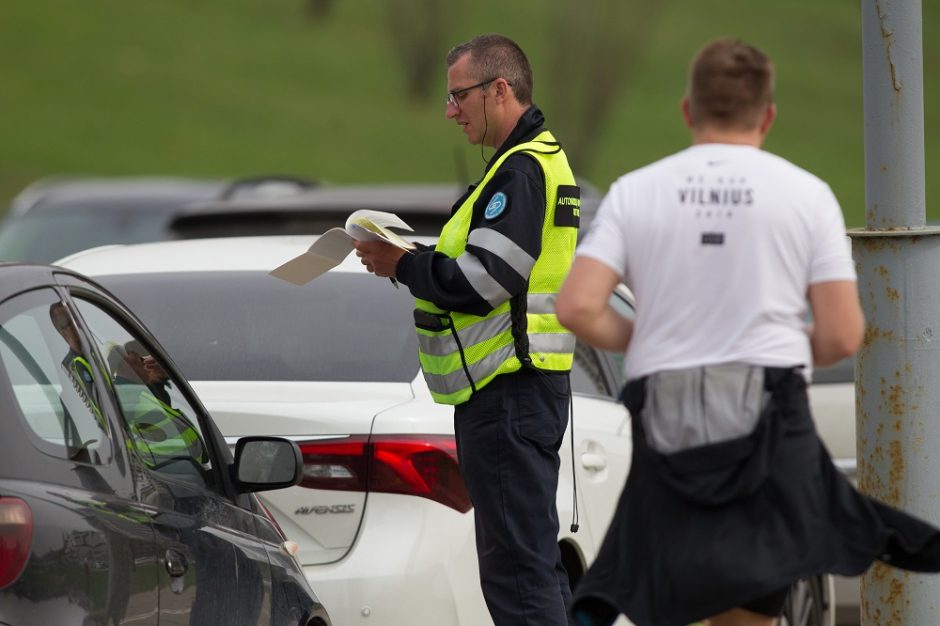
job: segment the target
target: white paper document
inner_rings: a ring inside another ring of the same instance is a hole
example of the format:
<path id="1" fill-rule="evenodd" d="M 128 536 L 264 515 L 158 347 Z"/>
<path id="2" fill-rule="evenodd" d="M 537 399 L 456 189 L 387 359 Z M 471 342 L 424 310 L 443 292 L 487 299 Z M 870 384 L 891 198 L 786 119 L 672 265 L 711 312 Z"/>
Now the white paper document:
<path id="1" fill-rule="evenodd" d="M 341 263 L 352 251 L 351 240 L 364 241 L 384 241 L 405 250 L 412 250 L 415 246 L 388 229 L 393 228 L 412 231 L 410 226 L 394 214 L 376 210 L 360 210 L 353 213 L 348 217 L 344 228 L 332 228 L 319 237 L 309 249 L 302 254 L 287 261 L 270 272 L 271 275 L 296 285 L 304 285 Z"/>

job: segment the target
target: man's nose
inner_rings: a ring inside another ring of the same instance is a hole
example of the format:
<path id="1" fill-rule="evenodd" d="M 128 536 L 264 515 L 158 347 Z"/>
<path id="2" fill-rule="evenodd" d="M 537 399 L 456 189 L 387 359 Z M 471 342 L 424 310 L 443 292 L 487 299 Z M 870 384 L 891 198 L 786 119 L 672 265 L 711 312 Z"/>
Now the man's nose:
<path id="1" fill-rule="evenodd" d="M 445 119 L 453 119 L 458 115 L 459 111 L 459 107 L 452 104 L 449 101 L 445 103 Z"/>

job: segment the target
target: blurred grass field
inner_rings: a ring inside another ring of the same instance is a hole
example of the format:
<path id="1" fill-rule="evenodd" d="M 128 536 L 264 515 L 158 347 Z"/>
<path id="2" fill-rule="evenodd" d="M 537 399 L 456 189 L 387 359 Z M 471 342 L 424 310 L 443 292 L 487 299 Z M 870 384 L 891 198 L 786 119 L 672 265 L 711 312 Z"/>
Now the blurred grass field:
<path id="1" fill-rule="evenodd" d="M 19 190 L 34 179 L 51 174 L 232 176 L 265 173 L 291 173 L 334 182 L 445 181 L 481 172 L 480 149 L 466 146 L 461 132 L 444 118 L 445 65 L 427 79 L 440 97 L 417 103 L 406 96 L 401 68 L 388 31 L 388 3 L 377 0 L 335 0 L 330 16 L 313 20 L 304 13 L 302 0 L 84 0 L 34 0 L 5 3 L 0 12 L 0 57 L 3 65 L 0 109 L 0 211 Z M 603 190 L 620 174 L 684 147 L 689 140 L 678 113 L 689 57 L 707 40 L 721 36 L 741 37 L 765 49 L 776 61 L 779 118 L 766 147 L 827 179 L 841 201 L 849 226 L 864 226 L 864 181 L 860 4 L 858 0 L 782 0 L 773 3 L 750 0 L 664 0 L 662 15 L 649 25 L 649 45 L 640 53 L 591 160 L 573 167 Z M 535 73 L 535 97 L 552 125 L 552 102 L 539 97 L 541 86 L 553 80 L 547 52 L 552 43 L 545 0 L 485 1 L 450 6 L 446 40 L 455 44 L 481 32 L 499 31 L 516 39 L 530 55 Z M 928 219 L 940 219 L 940 207 L 930 205 L 940 179 L 940 99 L 934 79 L 940 64 L 935 35 L 940 34 L 940 5 L 923 2 Z"/>

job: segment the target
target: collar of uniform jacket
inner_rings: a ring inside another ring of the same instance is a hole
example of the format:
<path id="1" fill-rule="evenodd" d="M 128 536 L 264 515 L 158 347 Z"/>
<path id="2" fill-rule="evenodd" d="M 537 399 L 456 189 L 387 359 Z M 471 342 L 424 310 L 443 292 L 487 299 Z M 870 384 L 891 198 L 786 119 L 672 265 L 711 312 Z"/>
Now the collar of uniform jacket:
<path id="1" fill-rule="evenodd" d="M 489 159 L 485 172 L 489 170 L 492 165 L 497 162 L 500 156 L 509 149 L 519 144 L 532 139 L 543 131 L 544 120 L 544 116 L 539 108 L 535 105 L 531 105 L 522 115 L 511 133 L 493 156 Z"/>
<path id="2" fill-rule="evenodd" d="M 514 146 L 534 138 L 544 130 L 544 116 L 539 108 L 533 104 L 522 115 L 511 133 L 493 156 L 487 160 L 487 165 L 480 180 L 484 178 L 489 169 L 496 163 L 501 155 Z M 480 182 L 469 185 L 467 190 L 454 204 L 451 210 L 451 216 L 455 213 Z"/>

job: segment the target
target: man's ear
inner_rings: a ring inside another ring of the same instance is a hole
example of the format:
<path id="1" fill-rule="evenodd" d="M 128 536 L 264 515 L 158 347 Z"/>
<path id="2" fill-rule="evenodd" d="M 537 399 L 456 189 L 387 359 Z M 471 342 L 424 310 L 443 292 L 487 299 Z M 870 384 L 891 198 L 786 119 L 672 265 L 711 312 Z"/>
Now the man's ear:
<path id="1" fill-rule="evenodd" d="M 496 88 L 496 94 L 497 98 L 504 99 L 512 94 L 510 85 L 508 83 L 505 79 L 499 78 L 493 83 Z"/>
<path id="2" fill-rule="evenodd" d="M 764 112 L 759 128 L 762 137 L 768 134 L 777 114 L 777 109 L 775 104 L 771 103 Z"/>
<path id="3" fill-rule="evenodd" d="M 693 126 L 690 110 L 690 103 L 688 97 L 683 97 L 681 101 L 680 107 L 682 111 L 683 119 L 687 127 L 691 129 Z"/>

